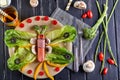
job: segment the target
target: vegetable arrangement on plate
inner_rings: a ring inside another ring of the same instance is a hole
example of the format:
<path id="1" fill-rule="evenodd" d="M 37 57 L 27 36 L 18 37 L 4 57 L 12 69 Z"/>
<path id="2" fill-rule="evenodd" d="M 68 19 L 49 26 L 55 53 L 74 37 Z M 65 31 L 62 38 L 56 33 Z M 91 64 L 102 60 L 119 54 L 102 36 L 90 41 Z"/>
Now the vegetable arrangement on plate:
<path id="1" fill-rule="evenodd" d="M 66 48 L 66 42 L 72 42 L 76 38 L 77 32 L 76 34 L 76 30 L 73 26 L 67 25 L 66 25 L 60 28 L 58 28 L 51 30 L 52 28 L 46 24 L 47 25 L 43 25 L 31 25 L 29 28 L 30 29 L 35 32 L 32 32 L 34 33 L 23 31 L 25 30 L 14 29 L 10 29 L 5 32 L 5 38 L 4 40 L 9 49 L 13 49 L 14 47 L 14 50 L 7 62 L 9 70 L 18 70 L 22 72 L 24 74 L 30 77 L 32 77 L 36 80 L 38 78 L 45 78 L 49 77 L 51 80 L 55 80 L 53 76 L 59 72 L 66 66 L 74 60 L 73 54 L 68 50 Z M 27 22 L 27 25 L 32 23 Z M 30 19 L 33 20 L 33 18 L 37 18 L 35 17 L 34 17 Z M 27 20 L 26 20 L 22 22 L 24 22 L 29 21 Z M 51 22 L 51 18 L 49 21 Z M 54 27 L 55 23 L 52 27 Z M 28 28 L 28 26 L 24 26 L 26 27 Z M 45 22 L 47 21 L 42 21 Z M 44 18 L 43 16 L 42 18 Z M 20 23 L 22 24 L 24 23 Z M 25 23 L 24 25 L 26 25 Z M 21 28 L 20 26 L 19 28 Z"/>

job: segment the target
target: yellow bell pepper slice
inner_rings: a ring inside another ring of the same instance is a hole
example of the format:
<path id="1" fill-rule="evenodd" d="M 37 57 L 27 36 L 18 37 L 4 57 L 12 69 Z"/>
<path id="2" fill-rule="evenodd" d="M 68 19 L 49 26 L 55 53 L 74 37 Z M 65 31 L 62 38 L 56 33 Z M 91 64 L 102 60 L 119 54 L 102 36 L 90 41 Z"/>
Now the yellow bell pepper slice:
<path id="1" fill-rule="evenodd" d="M 37 76 L 41 67 L 42 67 L 43 63 L 42 63 L 38 64 L 38 65 L 35 70 L 34 74 L 33 78 L 34 76 L 34 80 L 38 79 L 37 78 Z"/>
<path id="2" fill-rule="evenodd" d="M 25 65 L 24 65 L 21 70 L 22 73 L 25 69 L 30 63 L 29 63 Z"/>
<path id="3" fill-rule="evenodd" d="M 65 64 L 63 65 L 51 63 L 50 61 L 46 61 L 49 66 L 56 67 L 64 67 L 68 65 L 69 64 Z"/>
<path id="4" fill-rule="evenodd" d="M 47 65 L 46 67 L 46 62 L 44 62 L 44 67 L 43 67 L 47 76 L 52 80 L 54 80 L 54 79 L 53 75 L 52 77 L 48 70 Z"/>

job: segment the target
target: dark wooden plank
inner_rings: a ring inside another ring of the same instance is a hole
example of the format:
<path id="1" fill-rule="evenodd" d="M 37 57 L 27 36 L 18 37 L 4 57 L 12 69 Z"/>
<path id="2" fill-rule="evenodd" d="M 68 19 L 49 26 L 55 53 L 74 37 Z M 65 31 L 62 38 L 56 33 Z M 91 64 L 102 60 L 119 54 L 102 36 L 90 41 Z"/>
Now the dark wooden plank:
<path id="1" fill-rule="evenodd" d="M 120 1 L 119 1 L 115 11 L 114 17 L 115 15 L 115 27 L 116 31 L 115 29 L 116 35 L 116 46 L 117 50 L 116 54 L 117 54 L 118 68 L 118 80 L 120 80 L 120 53 L 119 55 L 120 51 L 120 36 L 119 31 L 120 33 L 120 26 L 119 28 L 120 23 L 119 20 L 120 22 L 120 17 L 119 12 L 120 14 L 119 6 L 120 8 Z"/>
<path id="2" fill-rule="evenodd" d="M 55 76 L 55 80 L 70 80 L 70 76 L 69 73 L 70 73 L 68 69 L 66 68 L 64 68 L 60 73 Z"/>
<path id="3" fill-rule="evenodd" d="M 1 47 L 0 51 L 1 49 L 0 58 L 0 63 L 1 69 L 0 67 L 0 72 L 1 76 L 0 74 L 0 79 L 3 79 L 1 80 L 5 79 L 5 74 L 4 65 L 5 67 L 4 62 L 5 64 L 4 57 L 4 51 L 3 44 L 4 46 L 3 37 L 4 33 L 3 28 L 4 27 L 1 21 L 0 24 L 1 27 L 0 30 L 0 35 L 1 33 L 0 38 L 0 49 Z"/>
<path id="4" fill-rule="evenodd" d="M 53 11 L 54 8 L 55 10 L 56 5 L 54 0 L 43 0 L 42 2 L 43 14 L 43 15 L 47 16 L 51 16 L 50 15 Z"/>
<path id="5" fill-rule="evenodd" d="M 84 19 L 84 22 L 91 26 L 91 27 L 95 24 L 97 20 L 99 15 L 98 12 L 95 1 L 91 0 L 89 0 L 87 3 L 88 8 L 86 9 L 88 10 L 92 10 L 93 14 L 93 18 L 91 19 Z M 102 80 L 102 78 L 99 72 L 99 71 L 101 64 L 98 60 L 97 60 L 95 64 L 95 69 L 92 73 L 88 74 L 87 73 L 86 80 L 92 80 L 97 79 Z M 93 60 L 94 62 L 94 54 L 95 56 L 94 52 L 95 54 L 96 45 L 98 41 L 99 37 L 100 34 L 99 33 L 95 40 L 91 48 L 86 57 L 86 61 L 89 60 Z M 86 12 L 86 11 L 85 10 L 85 12 Z M 93 76 L 94 75 L 96 76 Z"/>
<path id="6" fill-rule="evenodd" d="M 45 15 L 43 16 L 47 15 L 45 16 L 50 16 L 55 9 L 56 7 L 56 1 L 54 0 L 42 0 L 44 1 L 40 0 L 39 0 L 39 4 L 35 9 L 35 15 Z"/>
<path id="7" fill-rule="evenodd" d="M 35 14 L 38 15 L 43 15 L 43 9 L 42 4 L 43 6 L 42 1 L 43 0 L 39 0 L 39 4 L 36 8 L 35 6 Z"/>
<path id="8" fill-rule="evenodd" d="M 23 20 L 30 17 L 34 15 L 34 8 L 31 7 L 29 3 L 29 0 L 21 0 L 21 20 Z"/>
<path id="9" fill-rule="evenodd" d="M 17 0 L 12 0 L 11 3 L 11 5 L 16 6 L 17 6 Z"/>
<path id="10" fill-rule="evenodd" d="M 49 0 L 49 17 L 57 7 L 56 0 Z"/>
<path id="11" fill-rule="evenodd" d="M 116 36 L 115 31 L 115 27 L 114 14 L 113 15 L 110 21 L 108 26 L 108 30 L 109 38 L 111 43 L 111 47 L 115 58 L 117 61 L 116 47 L 116 39 L 115 34 Z M 109 70 L 108 69 L 108 74 L 102 78 L 105 80 L 109 78 L 107 77 L 111 78 L 108 80 L 114 80 L 112 79 L 117 80 L 118 80 L 118 74 L 117 76 L 118 72 L 118 71 L 117 67 L 113 66 L 114 65 L 109 65 L 106 60 L 106 63 L 105 68 L 107 66 Z M 114 3 L 114 1 L 113 0 L 108 2 L 110 3 L 107 5 L 109 5 L 108 14 L 110 13 Z M 106 54 L 106 58 L 107 60 L 110 56 L 111 57 L 108 51 Z"/>
<path id="12" fill-rule="evenodd" d="M 75 6 L 73 6 L 75 2 L 76 1 L 78 0 L 73 0 L 72 4 L 71 4 L 70 8 L 67 12 L 74 16 L 75 17 L 79 19 L 81 19 L 82 12 L 85 10 L 81 10 L 73 7 Z"/>
<path id="13" fill-rule="evenodd" d="M 48 16 L 49 16 L 49 5 L 53 3 L 49 0 L 42 0 L 42 5 L 43 11 L 43 15 Z"/>
<path id="14" fill-rule="evenodd" d="M 7 59 L 9 58 L 8 49 L 5 44 L 4 42 L 3 48 L 4 52 L 3 50 L 4 55 L 3 59 L 4 57 L 3 61 L 4 59 L 4 67 L 3 65 L 4 69 L 4 80 L 9 80 L 7 79 L 12 80 L 12 72 L 8 69 L 7 64 Z M 6 34 L 4 34 L 7 28 L 8 28 L 10 27 L 6 27 L 4 24 L 3 32 L 4 30 L 3 35 L 4 33 L 3 38 L 4 40 L 4 35 Z"/>
<path id="15" fill-rule="evenodd" d="M 86 75 L 82 68 L 82 66 L 79 67 L 79 72 L 75 72 L 71 71 L 71 80 L 86 80 Z"/>
<path id="16" fill-rule="evenodd" d="M 59 7 L 64 10 L 65 10 L 66 6 L 67 6 L 68 0 L 56 0 L 57 7 Z"/>
<path id="17" fill-rule="evenodd" d="M 18 12 L 18 16 L 20 22 L 21 20 L 21 7 L 22 5 L 21 0 L 15 0 L 17 1 L 16 5 L 17 4 L 16 8 Z"/>

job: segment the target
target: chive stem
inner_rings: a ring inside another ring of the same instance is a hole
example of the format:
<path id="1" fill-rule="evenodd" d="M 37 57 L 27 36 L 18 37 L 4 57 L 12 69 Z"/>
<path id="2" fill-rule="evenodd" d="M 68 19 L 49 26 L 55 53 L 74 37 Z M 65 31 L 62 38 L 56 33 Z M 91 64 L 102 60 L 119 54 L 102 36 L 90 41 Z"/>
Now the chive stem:
<path id="1" fill-rule="evenodd" d="M 104 68 L 105 61 L 106 51 L 106 44 L 107 40 L 105 36 L 104 41 L 104 47 L 103 51 L 104 49 L 103 53 L 104 57 L 102 64 L 102 66 L 100 72 L 101 74 Z M 106 28 L 104 25 L 104 29 L 109 30 L 108 29 L 107 18 L 107 14 L 105 18 L 106 26 Z M 103 22 L 104 22 L 104 21 L 103 20 Z M 106 30 L 104 30 L 104 31 L 105 31 Z"/>
<path id="2" fill-rule="evenodd" d="M 118 2 L 117 0 L 113 8 L 112 9 L 112 10 L 108 19 L 107 21 L 106 19 L 106 29 L 105 26 L 105 22 L 103 20 L 103 26 L 104 30 L 101 35 L 100 37 L 103 37 L 104 33 L 105 33 L 106 38 L 108 46 L 108 47 L 110 54 L 114 61 L 116 66 L 117 66 L 117 64 L 112 51 L 109 38 L 107 32 L 108 28 L 108 24 L 114 11 L 116 6 Z M 100 14 L 101 15 L 100 5 L 99 4 L 97 0 L 96 3 Z M 108 4 L 108 0 L 106 0 L 106 4 Z M 95 55 L 96 57 L 97 52 Z M 98 42 L 99 44 L 101 43 L 99 42 Z"/>
<path id="3" fill-rule="evenodd" d="M 105 34 L 101 34 L 97 44 L 95 54 L 94 59 L 95 63 L 97 59 L 98 49 L 100 44 L 103 36 Z"/>
<path id="4" fill-rule="evenodd" d="M 116 1 L 113 7 L 111 12 L 110 13 L 109 17 L 108 18 L 108 24 L 112 16 L 113 12 L 114 12 L 119 0 L 116 0 Z"/>

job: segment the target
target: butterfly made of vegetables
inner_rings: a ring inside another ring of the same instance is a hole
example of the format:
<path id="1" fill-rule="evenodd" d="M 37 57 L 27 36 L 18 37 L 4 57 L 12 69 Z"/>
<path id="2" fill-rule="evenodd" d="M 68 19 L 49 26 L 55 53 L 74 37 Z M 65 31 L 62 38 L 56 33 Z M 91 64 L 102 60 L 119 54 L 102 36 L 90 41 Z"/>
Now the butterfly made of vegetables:
<path id="1" fill-rule="evenodd" d="M 19 70 L 25 65 L 29 63 L 33 62 L 37 59 L 36 55 L 38 54 L 34 54 L 37 52 L 32 51 L 32 45 L 35 45 L 36 47 L 36 40 L 35 43 L 33 42 L 35 44 L 30 43 L 31 39 L 35 39 L 35 40 L 37 39 L 37 35 L 40 34 L 44 34 L 46 38 L 50 40 L 50 42 L 48 41 L 50 43 L 47 43 L 48 47 L 52 48 L 52 49 L 49 53 L 49 51 L 47 52 L 46 50 L 45 60 L 43 61 L 49 61 L 51 63 L 58 64 L 62 65 L 71 63 L 72 62 L 74 58 L 72 53 L 65 48 L 64 47 L 60 47 L 58 44 L 66 42 L 73 42 L 75 39 L 77 34 L 76 33 L 76 29 L 72 26 L 66 25 L 63 27 L 59 29 L 54 30 L 47 32 L 46 29 L 47 31 L 47 26 L 41 26 L 43 27 L 39 26 L 35 25 L 34 27 L 33 25 L 33 30 L 37 31 L 35 32 L 37 33 L 33 33 L 22 31 L 11 29 L 7 30 L 5 33 L 5 40 L 4 38 L 5 44 L 9 47 L 7 48 L 12 48 L 14 47 L 15 49 L 14 54 L 10 56 L 10 57 L 7 61 L 8 68 L 11 70 Z"/>

